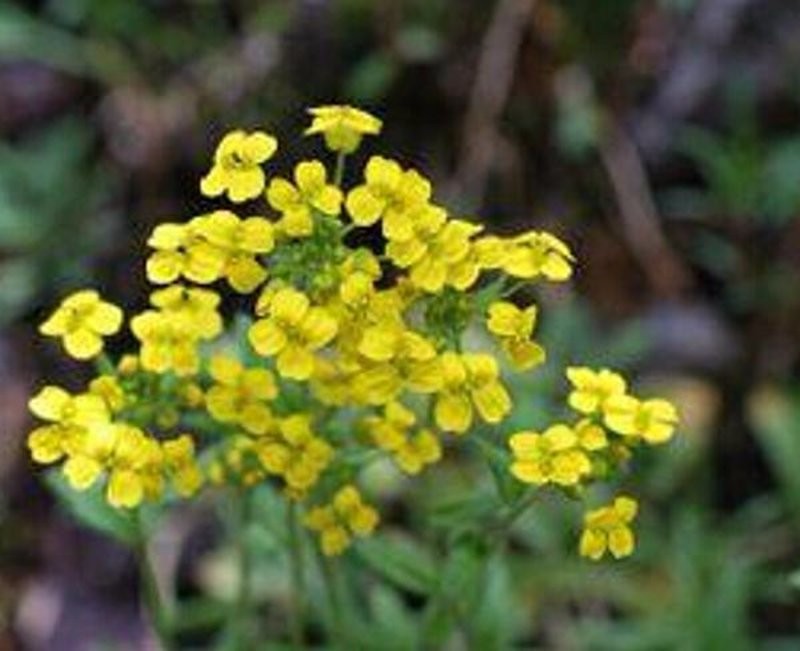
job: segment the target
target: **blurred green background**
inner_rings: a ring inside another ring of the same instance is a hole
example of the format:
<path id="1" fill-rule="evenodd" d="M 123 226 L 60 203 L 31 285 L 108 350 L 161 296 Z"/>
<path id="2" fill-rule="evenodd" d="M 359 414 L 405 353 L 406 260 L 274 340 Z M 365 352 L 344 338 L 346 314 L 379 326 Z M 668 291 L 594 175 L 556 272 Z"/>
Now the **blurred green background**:
<path id="1" fill-rule="evenodd" d="M 510 570 L 496 573 L 486 592 L 488 631 L 479 648 L 669 650 L 799 649 L 800 645 L 800 44 L 800 12 L 796 0 L 233 0 L 0 0 L 0 649 L 87 649 L 94 634 L 129 641 L 139 634 L 133 562 L 121 549 L 74 524 L 54 504 L 24 455 L 27 395 L 44 378 L 73 385 L 82 372 L 35 337 L 35 326 L 58 296 L 89 283 L 128 308 L 144 303 L 143 242 L 154 223 L 193 215 L 206 207 L 196 188 L 217 138 L 231 127 L 267 127 L 286 142 L 296 142 L 308 106 L 345 100 L 369 109 L 385 119 L 385 134 L 366 149 L 394 155 L 433 178 L 438 201 L 501 232 L 547 227 L 571 243 L 581 264 L 570 290 L 535 295 L 544 312 L 540 338 L 550 351 L 552 369 L 576 361 L 614 365 L 677 401 L 685 421 L 677 441 L 643 460 L 629 489 L 641 495 L 640 550 L 631 562 L 593 566 L 575 557 L 575 514 L 561 502 L 543 505 L 518 525 L 509 554 Z M 415 514 L 441 511 L 430 495 L 464 495 L 470 491 L 470 469 L 455 460 L 428 474 L 422 484 L 389 496 Z M 561 380 L 548 369 L 527 379 L 515 420 L 540 425 L 555 413 Z M 191 575 L 214 548 L 214 521 L 190 512 L 174 566 Z M 385 617 L 400 617 L 399 605 L 382 595 Z M 288 155 L 298 158 L 309 150 L 292 144 Z"/>

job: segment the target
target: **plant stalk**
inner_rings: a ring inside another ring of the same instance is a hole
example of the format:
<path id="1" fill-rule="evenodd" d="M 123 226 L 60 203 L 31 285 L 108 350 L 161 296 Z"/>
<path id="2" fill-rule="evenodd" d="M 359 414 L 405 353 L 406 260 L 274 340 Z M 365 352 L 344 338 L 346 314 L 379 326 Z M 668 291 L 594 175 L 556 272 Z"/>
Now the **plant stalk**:
<path id="1" fill-rule="evenodd" d="M 299 521 L 298 506 L 295 501 L 288 501 L 286 509 L 291 581 L 291 595 L 290 630 L 292 644 L 295 649 L 301 649 L 305 648 L 304 630 L 306 597 L 305 593 L 304 568 L 304 559 Z"/>
<path id="2" fill-rule="evenodd" d="M 248 643 L 249 634 L 248 629 L 252 603 L 251 584 L 252 558 L 247 534 L 252 512 L 251 490 L 242 490 L 238 496 L 238 514 L 235 530 L 238 563 L 237 590 L 231 615 L 231 624 L 235 649 L 245 651 L 249 648 Z"/>
<path id="3" fill-rule="evenodd" d="M 138 524 L 139 532 L 138 539 L 134 550 L 138 564 L 143 593 L 142 598 L 152 624 L 153 628 L 162 651 L 172 651 L 175 647 L 172 634 L 169 614 L 161 594 L 153 565 L 148 550 L 148 543 L 140 515 Z"/>

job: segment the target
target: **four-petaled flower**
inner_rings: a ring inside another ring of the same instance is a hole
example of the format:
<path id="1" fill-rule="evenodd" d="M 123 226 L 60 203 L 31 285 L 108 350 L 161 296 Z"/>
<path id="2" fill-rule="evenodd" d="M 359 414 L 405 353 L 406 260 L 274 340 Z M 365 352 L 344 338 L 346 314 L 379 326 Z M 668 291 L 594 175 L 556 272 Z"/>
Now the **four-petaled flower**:
<path id="1" fill-rule="evenodd" d="M 312 116 L 312 124 L 305 130 L 305 135 L 323 134 L 328 149 L 345 154 L 351 153 L 357 149 L 364 135 L 377 135 L 382 127 L 382 121 L 374 116 L 362 110 L 346 105 L 330 105 L 316 107 L 308 109 L 308 113 Z"/>
<path id="2" fill-rule="evenodd" d="M 237 203 L 255 198 L 263 191 L 265 183 L 265 175 L 260 165 L 270 159 L 277 149 L 277 141 L 272 135 L 259 131 L 249 133 L 239 130 L 228 133 L 221 141 L 215 152 L 213 166 L 207 175 L 202 179 L 200 187 L 202 194 L 213 198 L 226 192 L 230 200 Z"/>
<path id="3" fill-rule="evenodd" d="M 311 305 L 309 298 L 303 293 L 291 288 L 285 288 L 276 292 L 269 301 L 269 316 L 256 322 L 249 330 L 249 339 L 253 347 L 260 355 L 268 357 L 277 355 L 277 369 L 281 376 L 297 380 L 306 380 L 311 377 L 314 367 L 314 357 L 313 352 L 325 346 L 337 335 L 337 321 L 323 308 Z"/>
<path id="4" fill-rule="evenodd" d="M 634 534 L 630 526 L 636 515 L 638 508 L 636 500 L 625 496 L 615 498 L 613 504 L 589 511 L 584 518 L 584 530 L 581 536 L 579 547 L 580 554 L 593 560 L 598 560 L 608 551 L 617 559 L 630 555 L 633 551 L 635 544 Z"/>
<path id="5" fill-rule="evenodd" d="M 95 290 L 83 290 L 74 293 L 63 300 L 56 310 L 38 329 L 42 335 L 61 338 L 67 353 L 75 359 L 84 360 L 95 357 L 103 351 L 103 337 L 112 335 L 119 331 L 123 320 L 122 311 L 116 306 L 102 300 Z"/>

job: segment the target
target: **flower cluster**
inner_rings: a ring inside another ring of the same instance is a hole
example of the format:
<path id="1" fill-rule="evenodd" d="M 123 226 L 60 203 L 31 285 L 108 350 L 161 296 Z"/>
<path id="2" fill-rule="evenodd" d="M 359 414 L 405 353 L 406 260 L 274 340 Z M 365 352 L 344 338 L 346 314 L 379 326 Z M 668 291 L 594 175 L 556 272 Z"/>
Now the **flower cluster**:
<path id="1" fill-rule="evenodd" d="M 184 221 L 159 224 L 150 234 L 145 272 L 154 287 L 147 306 L 127 319 L 138 348 L 115 362 L 103 352 L 103 338 L 117 333 L 123 325 L 123 313 L 90 290 L 69 296 L 41 328 L 44 335 L 61 337 L 72 358 L 96 360 L 101 375 L 77 395 L 47 386 L 30 401 L 32 413 L 47 423 L 30 434 L 29 445 L 35 462 L 61 463 L 66 480 L 79 492 L 102 482 L 108 502 L 120 508 L 196 492 L 202 485 L 248 487 L 271 481 L 306 511 L 305 524 L 319 535 L 324 554 L 339 554 L 358 536 L 370 534 L 379 522 L 376 510 L 364 502 L 356 485 L 360 469 L 351 459 L 388 457 L 403 472 L 414 476 L 444 458 L 444 437 L 467 434 L 484 425 L 500 428 L 513 408 L 511 373 L 529 372 L 546 361 L 545 348 L 533 339 L 538 313 L 536 305 L 518 306 L 514 293 L 537 282 L 563 282 L 570 278 L 575 260 L 566 243 L 541 230 L 505 237 L 483 233 L 483 226 L 455 216 L 434 202 L 432 185 L 421 173 L 385 156 L 372 156 L 350 188 L 344 185 L 346 158 L 383 127 L 379 119 L 352 107 L 328 106 L 313 109 L 308 135 L 320 135 L 336 157 L 333 170 L 317 159 L 299 161 L 290 179 L 272 175 L 267 167 L 279 144 L 269 133 L 234 131 L 223 138 L 199 187 L 203 195 L 246 204 L 246 214 L 218 207 Z M 627 393 L 625 380 L 611 371 L 573 368 L 567 371 L 574 388 L 567 401 L 580 416 L 575 423 L 511 435 L 510 472 L 523 483 L 577 488 L 610 475 L 641 441 L 654 445 L 670 439 L 677 420 L 675 408 L 662 399 L 640 401 Z M 590 513 L 580 551 L 594 559 L 607 547 L 617 556 L 625 554 L 629 508 L 621 516 Z M 226 286 L 251 300 L 250 314 L 225 324 L 220 290 Z M 386 240 L 381 253 L 353 244 L 356 229 L 372 229 Z M 471 336 L 466 351 L 467 329 L 476 326 L 486 330 L 484 338 Z"/>

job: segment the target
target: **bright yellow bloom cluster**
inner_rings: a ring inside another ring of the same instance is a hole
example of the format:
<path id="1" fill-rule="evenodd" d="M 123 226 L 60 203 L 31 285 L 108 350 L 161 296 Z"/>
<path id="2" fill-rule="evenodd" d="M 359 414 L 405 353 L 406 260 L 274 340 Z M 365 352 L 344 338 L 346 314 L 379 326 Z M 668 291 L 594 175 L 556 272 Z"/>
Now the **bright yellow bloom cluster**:
<path id="1" fill-rule="evenodd" d="M 30 409 L 35 415 L 49 424 L 32 431 L 28 443 L 34 460 L 41 463 L 51 463 L 64 459 L 63 473 L 75 490 L 87 490 L 106 474 L 106 496 L 109 503 L 119 507 L 135 507 L 145 499 L 156 499 L 162 495 L 167 481 L 171 481 L 174 488 L 181 495 L 191 495 L 202 485 L 202 476 L 194 460 L 194 447 L 191 437 L 182 435 L 159 442 L 134 425 L 121 421 L 113 422 L 109 405 L 99 396 L 91 392 L 74 396 L 57 386 L 46 386 L 30 400 Z"/>
<path id="2" fill-rule="evenodd" d="M 371 534 L 380 520 L 376 510 L 364 502 L 357 488 L 351 485 L 346 485 L 337 491 L 330 503 L 322 506 L 318 506 L 310 510 L 306 516 L 305 523 L 311 530 L 319 533 L 321 548 L 325 555 L 332 556 L 341 554 L 350 544 L 353 536 L 365 536 Z"/>
<path id="3" fill-rule="evenodd" d="M 433 200 L 433 186 L 421 173 L 385 156 L 371 156 L 352 188 L 342 184 L 347 156 L 383 127 L 378 119 L 350 106 L 315 107 L 307 135 L 322 135 L 336 163 L 309 158 L 294 165 L 292 179 L 268 176 L 263 165 L 277 151 L 277 139 L 265 132 L 234 131 L 223 138 L 200 188 L 205 196 L 253 202 L 246 216 L 222 207 L 184 221 L 159 224 L 148 237 L 147 278 L 154 286 L 147 307 L 127 320 L 138 348 L 116 361 L 100 357 L 100 375 L 78 396 L 50 386 L 31 401 L 31 410 L 47 423 L 30 433 L 29 446 L 36 462 L 61 465 L 66 478 L 78 491 L 103 481 L 108 502 L 121 508 L 166 498 L 168 489 L 189 496 L 203 484 L 276 485 L 302 509 L 311 504 L 305 523 L 319 534 L 324 553 L 336 554 L 377 526 L 377 511 L 364 503 L 354 482 L 369 459 L 388 457 L 404 472 L 414 476 L 443 459 L 443 437 L 490 431 L 499 435 L 514 405 L 510 372 L 527 372 L 545 362 L 545 349 L 533 339 L 538 314 L 536 306 L 519 307 L 512 296 L 520 287 L 540 282 L 566 282 L 575 261 L 567 245 L 552 234 L 536 231 L 505 237 L 484 234 L 482 226 L 451 214 Z M 678 418 L 674 407 L 660 399 L 641 401 L 628 394 L 625 380 L 610 371 L 573 368 L 567 371 L 573 390 L 567 401 L 579 415 L 574 423 L 557 423 L 541 433 L 526 430 L 512 435 L 510 472 L 525 484 L 562 487 L 575 493 L 616 471 L 639 442 L 660 443 L 670 439 Z M 68 353 L 83 360 L 101 354 L 104 337 L 121 329 L 124 315 L 93 292 L 84 290 L 67 299 L 42 327 L 42 333 L 63 338 Z M 352 244 L 352 231 L 371 227 L 385 239 L 382 255 Z M 220 291 L 227 286 L 242 296 L 226 304 L 248 302 L 247 313 L 225 324 Z M 491 338 L 466 335 L 483 323 Z"/>
<path id="4" fill-rule="evenodd" d="M 267 278 L 267 271 L 257 260 L 258 256 L 269 253 L 275 246 L 273 224 L 261 217 L 241 218 L 228 210 L 220 210 L 209 214 L 196 217 L 185 224 L 166 223 L 156 227 L 147 244 L 156 251 L 147 261 L 147 277 L 154 284 L 170 284 L 181 277 L 198 284 L 210 284 L 224 277 L 235 291 L 246 294 L 255 290 Z"/>
<path id="5" fill-rule="evenodd" d="M 513 459 L 510 472 L 520 481 L 536 485 L 551 483 L 562 486 L 580 488 L 605 477 L 609 471 L 628 459 L 640 440 L 650 444 L 660 444 L 670 439 L 677 423 L 677 411 L 671 403 L 662 399 L 640 400 L 627 393 L 627 384 L 622 376 L 608 369 L 595 370 L 584 367 L 570 367 L 565 371 L 572 386 L 567 402 L 578 414 L 578 419 L 573 425 L 555 424 L 542 433 L 523 431 L 512 435 L 509 441 Z M 581 555 L 597 558 L 602 556 L 606 546 L 599 547 L 600 534 L 596 530 L 600 525 L 586 525 L 592 533 L 584 533 L 581 544 Z M 613 536 L 620 538 L 625 535 L 630 544 L 612 543 L 610 533 L 608 545 L 615 557 L 627 555 L 632 550 L 633 538 L 629 529 L 624 527 Z M 587 522 L 605 523 L 616 511 L 610 508 L 589 513 Z M 621 499 L 623 512 L 630 500 Z"/>

